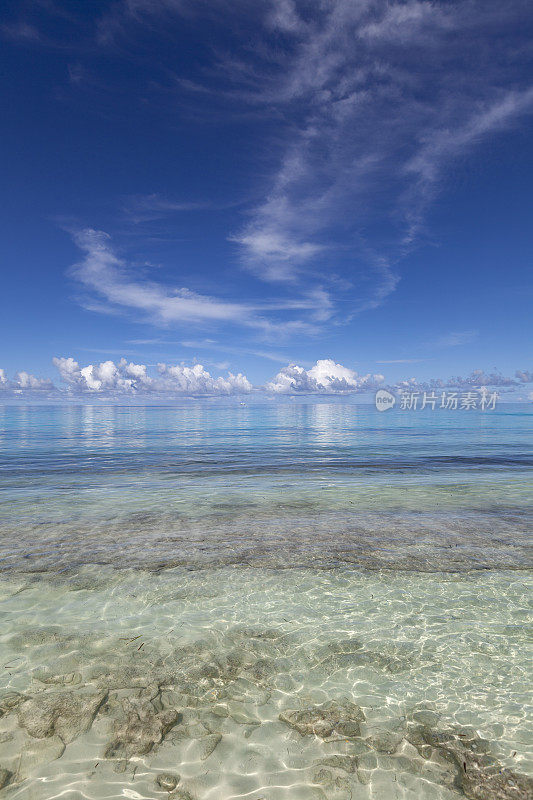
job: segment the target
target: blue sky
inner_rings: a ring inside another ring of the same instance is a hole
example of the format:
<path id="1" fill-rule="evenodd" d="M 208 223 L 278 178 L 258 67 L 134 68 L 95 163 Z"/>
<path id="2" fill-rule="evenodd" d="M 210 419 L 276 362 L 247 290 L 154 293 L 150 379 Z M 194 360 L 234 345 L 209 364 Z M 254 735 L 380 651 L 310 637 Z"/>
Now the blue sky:
<path id="1" fill-rule="evenodd" d="M 295 391 L 361 390 L 414 378 L 418 384 L 501 385 L 526 397 L 531 390 L 531 250 L 533 12 L 524 2 L 338 0 L 303 2 L 288 0 L 117 0 L 97 3 L 50 0 L 6 0 L 0 24 L 3 58 L 2 168 L 3 245 L 0 383 L 6 390 L 64 388 L 88 392 L 103 391 L 238 392 L 249 386 L 287 386 Z M 296 364 L 303 379 L 285 369 Z"/>

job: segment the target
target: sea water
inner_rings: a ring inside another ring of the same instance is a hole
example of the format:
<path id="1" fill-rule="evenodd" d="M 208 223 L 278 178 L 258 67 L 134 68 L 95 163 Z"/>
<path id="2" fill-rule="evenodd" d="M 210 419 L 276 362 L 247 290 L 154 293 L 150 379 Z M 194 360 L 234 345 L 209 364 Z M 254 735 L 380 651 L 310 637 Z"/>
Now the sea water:
<path id="1" fill-rule="evenodd" d="M 174 408 L 98 406 L 0 407 L 0 784 L 5 798 L 174 798 L 178 800 L 400 798 L 524 798 L 531 795 L 533 740 L 530 707 L 530 648 L 531 562 L 528 555 L 532 514 L 532 416 L 524 406 L 501 405 L 494 411 L 378 411 L 344 402 L 238 404 L 197 401 Z"/>

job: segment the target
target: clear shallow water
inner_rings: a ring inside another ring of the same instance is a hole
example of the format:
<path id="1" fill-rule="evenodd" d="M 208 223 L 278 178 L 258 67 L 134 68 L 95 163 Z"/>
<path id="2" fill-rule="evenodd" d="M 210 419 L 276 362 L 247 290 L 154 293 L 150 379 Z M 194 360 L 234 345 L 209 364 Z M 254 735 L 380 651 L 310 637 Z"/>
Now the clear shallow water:
<path id="1" fill-rule="evenodd" d="M 527 546 L 531 519 L 531 416 L 512 408 L 489 414 L 378 412 L 341 404 L 228 407 L 201 404 L 183 408 L 2 408 L 0 449 L 0 617 L 1 621 L 0 768 L 7 770 L 6 798 L 156 798 L 169 796 L 162 772 L 181 776 L 173 795 L 181 799 L 380 798 L 526 797 L 531 793 L 520 776 L 533 772 L 533 748 L 529 699 L 531 647 L 528 632 L 531 586 Z"/>

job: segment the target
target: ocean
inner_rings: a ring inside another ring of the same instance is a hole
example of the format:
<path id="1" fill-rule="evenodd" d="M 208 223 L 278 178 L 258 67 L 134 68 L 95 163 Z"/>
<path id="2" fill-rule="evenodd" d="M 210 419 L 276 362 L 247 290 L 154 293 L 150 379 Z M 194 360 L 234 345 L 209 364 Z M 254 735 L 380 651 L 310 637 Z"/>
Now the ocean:
<path id="1" fill-rule="evenodd" d="M 500 800 L 533 797 L 533 726 L 531 714 L 531 523 L 533 515 L 533 415 L 526 405 L 500 404 L 493 410 L 377 410 L 347 400 L 267 402 L 190 401 L 174 407 L 0 405 L 0 796 L 27 800 L 127 798 L 189 800 L 394 800 L 398 798 Z"/>

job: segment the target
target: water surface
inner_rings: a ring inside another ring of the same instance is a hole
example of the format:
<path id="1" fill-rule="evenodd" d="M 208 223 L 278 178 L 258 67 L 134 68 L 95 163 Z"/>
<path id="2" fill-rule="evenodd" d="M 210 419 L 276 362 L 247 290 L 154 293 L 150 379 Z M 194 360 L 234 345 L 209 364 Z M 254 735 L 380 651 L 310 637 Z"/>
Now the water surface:
<path id="1" fill-rule="evenodd" d="M 528 713 L 531 650 L 528 627 L 531 592 L 532 416 L 516 405 L 489 412 L 383 412 L 346 403 L 227 405 L 204 402 L 177 408 L 75 407 L 0 407 L 0 646 L 3 670 L 0 698 L 0 778 L 6 798 L 140 798 L 285 800 L 291 798 L 389 798 L 526 797 L 531 789 L 523 777 L 533 771 L 531 717 Z"/>

